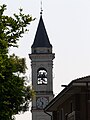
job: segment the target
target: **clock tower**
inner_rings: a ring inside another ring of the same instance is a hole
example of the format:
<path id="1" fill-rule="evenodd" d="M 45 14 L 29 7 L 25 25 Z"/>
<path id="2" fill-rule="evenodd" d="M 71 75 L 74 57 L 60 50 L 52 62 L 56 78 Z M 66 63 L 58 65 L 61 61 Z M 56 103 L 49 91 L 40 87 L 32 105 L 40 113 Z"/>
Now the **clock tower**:
<path id="1" fill-rule="evenodd" d="M 35 89 L 36 94 L 32 101 L 32 120 L 51 120 L 51 119 L 50 115 L 46 114 L 43 109 L 45 108 L 48 103 L 52 100 L 54 95 L 53 94 L 53 60 L 55 56 L 54 52 L 53 54 L 52 51 L 52 45 L 51 45 L 45 28 L 42 16 L 42 11 L 40 17 L 40 18 L 38 26 L 35 37 L 34 41 L 31 47 L 31 54 L 29 54 L 29 58 L 31 59 L 32 78 L 32 84 L 34 91 Z"/>

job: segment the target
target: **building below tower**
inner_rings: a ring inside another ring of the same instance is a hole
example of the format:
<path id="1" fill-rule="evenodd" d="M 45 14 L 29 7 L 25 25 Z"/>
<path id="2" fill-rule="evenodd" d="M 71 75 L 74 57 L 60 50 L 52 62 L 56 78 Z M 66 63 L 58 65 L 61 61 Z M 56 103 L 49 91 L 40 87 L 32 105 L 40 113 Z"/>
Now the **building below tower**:
<path id="1" fill-rule="evenodd" d="M 52 120 L 90 120 L 90 76 L 85 76 L 87 77 L 83 77 L 72 81 L 67 85 L 68 86 L 64 85 L 65 87 L 50 103 L 46 106 L 45 111 L 48 112 L 52 112 Z"/>

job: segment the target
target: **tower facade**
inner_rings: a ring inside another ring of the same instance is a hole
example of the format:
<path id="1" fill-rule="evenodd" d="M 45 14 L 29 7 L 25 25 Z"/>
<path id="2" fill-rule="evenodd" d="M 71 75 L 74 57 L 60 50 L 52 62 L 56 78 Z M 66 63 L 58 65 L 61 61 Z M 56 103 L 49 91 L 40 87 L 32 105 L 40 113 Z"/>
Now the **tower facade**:
<path id="1" fill-rule="evenodd" d="M 31 55 L 30 53 L 29 57 L 31 60 L 32 77 L 32 84 L 34 91 L 35 89 L 36 94 L 32 101 L 32 120 L 51 120 L 51 119 L 50 115 L 46 115 L 48 114 L 44 113 L 44 110 L 43 110 L 46 106 L 53 98 L 53 60 L 55 56 L 54 52 L 53 54 L 52 51 L 52 45 L 51 45 L 45 28 L 42 16 L 42 14 L 41 14 L 38 26 L 35 37 L 34 41 L 31 47 Z"/>

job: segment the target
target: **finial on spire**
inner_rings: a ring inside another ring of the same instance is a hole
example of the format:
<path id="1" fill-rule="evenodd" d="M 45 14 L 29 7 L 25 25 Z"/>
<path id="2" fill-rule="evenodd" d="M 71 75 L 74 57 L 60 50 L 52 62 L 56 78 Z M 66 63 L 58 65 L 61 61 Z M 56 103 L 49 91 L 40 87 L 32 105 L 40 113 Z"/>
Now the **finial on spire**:
<path id="1" fill-rule="evenodd" d="M 43 10 L 42 7 L 42 0 L 41 3 L 41 10 L 40 14 L 42 15 Z"/>

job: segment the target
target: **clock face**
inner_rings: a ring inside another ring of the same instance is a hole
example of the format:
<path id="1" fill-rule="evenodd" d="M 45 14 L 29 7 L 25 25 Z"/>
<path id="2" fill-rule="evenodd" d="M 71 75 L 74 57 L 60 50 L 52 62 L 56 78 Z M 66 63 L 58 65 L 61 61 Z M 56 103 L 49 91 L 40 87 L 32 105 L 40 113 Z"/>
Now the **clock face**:
<path id="1" fill-rule="evenodd" d="M 37 108 L 42 109 L 44 109 L 48 103 L 48 98 L 44 97 L 39 97 L 37 100 Z"/>

